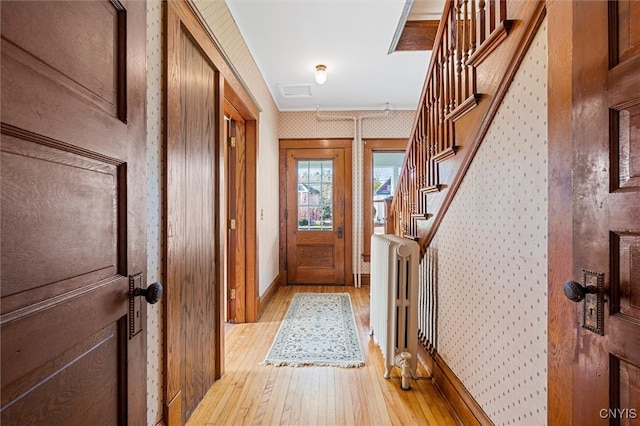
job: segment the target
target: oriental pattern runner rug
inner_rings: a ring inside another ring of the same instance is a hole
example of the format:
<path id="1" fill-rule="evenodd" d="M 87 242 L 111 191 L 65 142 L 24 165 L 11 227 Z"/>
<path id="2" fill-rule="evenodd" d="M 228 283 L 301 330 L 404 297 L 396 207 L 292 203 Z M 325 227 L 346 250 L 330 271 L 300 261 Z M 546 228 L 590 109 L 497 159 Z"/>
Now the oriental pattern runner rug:
<path id="1" fill-rule="evenodd" d="M 349 293 L 296 293 L 294 296 L 270 350 L 262 365 L 289 366 L 297 367 L 306 365 L 315 366 L 357 367 L 364 366 L 364 357 L 357 330 Z"/>

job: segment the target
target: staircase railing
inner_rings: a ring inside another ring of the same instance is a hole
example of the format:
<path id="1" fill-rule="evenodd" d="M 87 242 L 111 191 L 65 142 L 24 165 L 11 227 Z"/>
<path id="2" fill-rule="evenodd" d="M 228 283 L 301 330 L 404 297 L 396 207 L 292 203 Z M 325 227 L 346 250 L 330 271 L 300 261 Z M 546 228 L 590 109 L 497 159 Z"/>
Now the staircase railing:
<path id="1" fill-rule="evenodd" d="M 475 68 L 499 43 L 507 34 L 512 23 L 507 19 L 506 0 L 449 0 L 446 5 L 437 35 L 419 105 L 392 209 L 394 213 L 395 229 L 399 235 L 420 239 L 420 221 L 428 220 L 434 213 L 428 211 L 425 194 L 439 192 L 442 188 L 438 168 L 438 164 L 457 153 L 454 122 L 476 106 L 480 97 L 477 92 Z"/>

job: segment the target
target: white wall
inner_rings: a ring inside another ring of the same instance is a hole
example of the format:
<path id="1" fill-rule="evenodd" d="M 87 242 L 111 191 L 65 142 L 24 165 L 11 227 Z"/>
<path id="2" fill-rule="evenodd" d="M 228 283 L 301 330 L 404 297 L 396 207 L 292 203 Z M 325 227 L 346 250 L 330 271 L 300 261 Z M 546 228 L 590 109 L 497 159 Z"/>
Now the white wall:
<path id="1" fill-rule="evenodd" d="M 465 177 L 437 232 L 431 246 L 438 255 L 438 351 L 447 364 L 495 424 L 546 425 L 547 411 L 547 141 L 547 30 L 543 23 Z"/>

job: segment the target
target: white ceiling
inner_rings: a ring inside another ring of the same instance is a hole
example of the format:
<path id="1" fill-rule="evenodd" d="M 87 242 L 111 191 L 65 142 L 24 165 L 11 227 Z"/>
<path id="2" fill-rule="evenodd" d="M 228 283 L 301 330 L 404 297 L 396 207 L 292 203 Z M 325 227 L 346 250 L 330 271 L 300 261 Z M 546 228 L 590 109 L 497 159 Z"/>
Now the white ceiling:
<path id="1" fill-rule="evenodd" d="M 381 110 L 387 107 L 393 110 L 416 110 L 430 58 L 430 51 L 397 51 L 388 53 L 404 11 L 411 12 L 409 19 L 439 19 L 445 0 L 321 0 L 225 0 L 280 111 L 339 110 Z M 315 67 L 319 63 L 327 66 L 328 80 L 323 86 L 314 82 Z M 284 93 L 296 93 L 287 97 Z"/>

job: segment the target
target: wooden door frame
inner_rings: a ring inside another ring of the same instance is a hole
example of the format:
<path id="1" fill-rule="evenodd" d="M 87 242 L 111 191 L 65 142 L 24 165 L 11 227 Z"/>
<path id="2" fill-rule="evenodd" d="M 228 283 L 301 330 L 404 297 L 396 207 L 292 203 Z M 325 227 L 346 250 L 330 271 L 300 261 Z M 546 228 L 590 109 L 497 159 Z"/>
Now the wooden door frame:
<path id="1" fill-rule="evenodd" d="M 279 215 L 280 219 L 279 240 L 279 286 L 285 286 L 288 281 L 287 272 L 285 268 L 285 261 L 287 257 L 287 227 L 285 217 L 285 213 L 287 197 L 286 178 L 287 171 L 286 167 L 287 149 L 326 149 L 343 148 L 345 155 L 345 186 L 344 190 L 345 198 L 344 232 L 345 240 L 345 286 L 354 286 L 353 269 L 353 259 L 352 246 L 353 242 L 352 201 L 352 139 L 337 138 L 335 139 L 280 139 L 279 146 Z"/>
<path id="2" fill-rule="evenodd" d="M 239 183 L 236 187 L 243 193 L 238 198 L 237 212 L 240 216 L 235 219 L 243 221 L 244 226 L 242 231 L 243 235 L 237 235 L 244 243 L 244 249 L 241 256 L 236 257 L 236 269 L 242 269 L 244 277 L 243 290 L 244 315 L 235 321 L 239 323 L 259 321 L 258 254 L 257 211 L 257 168 L 259 144 L 258 131 L 259 126 L 258 119 L 260 111 L 243 87 L 237 87 L 239 83 L 234 75 L 225 78 L 224 91 L 225 108 L 234 110 L 236 114 L 244 120 L 244 154 L 236 166 L 239 170 Z M 227 164 L 228 160 L 228 144 L 224 143 L 225 172 L 228 168 Z"/>
<path id="3" fill-rule="evenodd" d="M 364 240 L 362 257 L 365 262 L 370 262 L 370 236 L 372 232 L 372 211 L 369 207 L 372 203 L 373 193 L 373 180 L 372 176 L 373 170 L 373 156 L 374 152 L 405 152 L 408 144 L 409 140 L 405 138 L 395 138 L 391 139 L 364 139 L 363 170 L 363 204 L 364 208 L 363 215 L 363 230 Z"/>
<path id="4" fill-rule="evenodd" d="M 258 117 L 260 111 L 243 83 L 222 53 L 215 38 L 197 9 L 192 3 L 179 0 L 171 0 L 163 4 L 165 25 L 164 39 L 165 55 L 164 71 L 165 87 L 164 111 L 165 123 L 165 151 L 169 141 L 179 135 L 179 106 L 171 102 L 177 96 L 171 90 L 177 66 L 176 59 L 179 53 L 172 39 L 183 27 L 219 73 L 219 87 L 217 128 L 222 129 L 224 125 L 224 105 L 226 100 L 245 118 L 246 130 L 246 181 L 245 190 L 250 187 L 246 199 L 246 274 L 246 321 L 258 321 L 258 281 L 257 270 L 258 260 L 255 192 L 258 148 Z M 164 375 L 163 379 L 164 419 L 167 425 L 181 424 L 181 381 L 180 328 L 182 307 L 179 292 L 167 291 L 165 295 L 163 320 L 164 340 Z M 212 213 L 219 217 L 216 250 L 217 279 L 219 286 L 224 285 L 224 260 L 226 256 L 226 226 L 220 226 L 227 223 L 225 184 L 226 163 L 228 154 L 223 131 L 218 131 L 218 211 Z M 224 373 L 224 292 L 219 287 L 213 299 L 218 313 L 214 332 L 216 337 L 215 376 L 218 380 Z M 167 192 L 167 181 L 170 170 L 165 170 L 164 236 L 165 244 L 164 278 L 170 279 L 169 234 L 168 225 L 172 212 L 167 209 L 167 201 L 173 195 Z"/>
<path id="5" fill-rule="evenodd" d="M 548 137 L 548 260 L 548 366 L 547 418 L 549 425 L 573 425 L 573 364 L 577 362 L 576 353 L 575 306 L 564 297 L 563 283 L 572 277 L 573 271 L 572 165 L 573 161 L 572 104 L 574 76 L 568 70 L 573 70 L 573 39 L 580 36 L 574 33 L 573 22 L 574 2 L 555 0 L 547 2 L 548 48 Z"/>
<path id="6" fill-rule="evenodd" d="M 244 128 L 240 133 L 242 137 L 236 137 L 236 148 L 230 148 L 227 140 L 225 163 L 225 182 L 234 181 L 236 196 L 234 210 L 236 223 L 235 238 L 229 238 L 228 251 L 234 251 L 234 255 L 228 254 L 233 264 L 227 266 L 235 276 L 236 301 L 232 317 L 235 323 L 256 322 L 258 317 L 257 264 L 256 250 L 257 234 L 256 183 L 256 172 L 257 147 L 255 141 L 256 121 L 245 119 L 252 114 L 248 111 L 241 112 L 237 106 L 240 102 L 233 96 L 226 97 L 227 94 L 233 93 L 231 88 L 225 86 L 225 114 Z M 230 165 L 231 158 L 235 158 L 235 166 Z M 236 149 L 235 155 L 230 155 L 231 149 Z M 227 203 L 227 212 L 233 207 Z M 234 179 L 231 179 L 230 173 L 234 173 Z M 225 201 L 229 201 L 229 197 L 225 197 Z"/>

